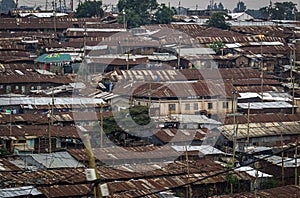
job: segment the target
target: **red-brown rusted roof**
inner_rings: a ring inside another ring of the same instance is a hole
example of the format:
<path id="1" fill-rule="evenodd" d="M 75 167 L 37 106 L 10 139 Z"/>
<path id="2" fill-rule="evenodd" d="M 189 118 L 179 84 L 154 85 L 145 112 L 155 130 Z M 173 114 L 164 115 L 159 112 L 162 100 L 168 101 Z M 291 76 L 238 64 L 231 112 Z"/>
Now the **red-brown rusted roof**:
<path id="1" fill-rule="evenodd" d="M 0 124 L 6 124 L 10 123 L 19 124 L 23 123 L 32 124 L 48 124 L 48 119 L 47 114 L 0 114 Z M 101 116 L 101 112 L 65 112 L 67 113 L 64 112 L 60 113 L 55 113 L 52 118 L 54 123 L 57 122 L 66 122 L 83 121 L 91 121 L 100 120 Z M 112 112 L 103 112 L 103 117 L 105 117 L 112 116 Z"/>
<path id="2" fill-rule="evenodd" d="M 14 126 L 10 126 L 4 125 L 6 126 L 0 126 L 0 137 L 10 137 L 8 136 L 19 137 L 32 136 L 43 137 L 48 135 L 48 126 L 46 125 L 25 125 L 21 126 L 21 125 Z M 50 131 L 52 136 L 55 137 L 66 137 L 79 138 L 78 131 L 80 131 L 81 130 L 73 126 L 50 126 Z"/>
<path id="3" fill-rule="evenodd" d="M 262 34 L 266 36 L 277 37 L 287 38 L 293 36 L 293 32 L 290 28 L 282 26 L 277 26 L 271 25 L 269 26 L 232 26 L 231 29 L 232 31 L 237 32 L 242 34 L 246 34 L 257 35 Z"/>
<path id="4" fill-rule="evenodd" d="M 12 163 L 7 160 L 3 158 L 0 158 L 0 172 L 14 172 L 21 171 L 21 169 Z"/>
<path id="5" fill-rule="evenodd" d="M 217 196 L 219 198 L 248 198 L 263 197 L 267 197 L 269 198 L 274 197 L 278 198 L 280 197 L 285 198 L 300 197 L 300 186 L 290 185 L 288 186 L 283 186 L 269 189 L 259 190 L 258 189 L 256 196 L 254 192 L 248 192 L 233 194 L 229 195 Z"/>
<path id="6" fill-rule="evenodd" d="M 16 65 L 8 64 L 0 64 L 0 83 L 2 84 L 23 83 L 46 83 L 67 84 L 72 82 L 72 81 L 69 77 L 62 75 L 44 75 L 39 73 L 34 70 L 32 70 L 32 66 L 28 66 L 30 67 L 25 69 L 26 65 L 22 64 L 19 69 Z M 20 71 L 15 71 L 18 70 Z"/>
<path id="7" fill-rule="evenodd" d="M 273 114 L 269 113 L 271 114 L 250 114 L 250 118 L 249 122 L 252 123 L 258 123 L 277 122 L 287 122 L 300 121 L 300 115 L 296 114 L 292 115 L 293 114 Z M 248 116 L 246 115 L 240 115 L 242 116 L 230 117 L 226 117 L 225 120 L 224 124 L 232 124 L 236 123 L 243 124 L 248 123 Z M 235 122 L 234 123 L 234 118 L 237 121 Z"/>
<path id="8" fill-rule="evenodd" d="M 186 141 L 199 140 L 203 140 L 209 131 L 206 130 L 206 131 L 200 129 L 196 130 L 187 130 L 172 128 L 168 129 L 161 129 L 154 134 L 157 138 L 163 142 L 167 142 L 165 143 L 172 142 L 179 142 Z M 174 138 L 176 135 L 176 139 Z"/>

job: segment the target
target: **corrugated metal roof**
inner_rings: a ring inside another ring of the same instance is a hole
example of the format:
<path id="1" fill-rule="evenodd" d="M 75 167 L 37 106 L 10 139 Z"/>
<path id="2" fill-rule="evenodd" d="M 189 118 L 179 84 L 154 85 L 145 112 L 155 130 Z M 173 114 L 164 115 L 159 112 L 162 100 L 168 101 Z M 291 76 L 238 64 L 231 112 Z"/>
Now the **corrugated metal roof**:
<path id="1" fill-rule="evenodd" d="M 88 195 L 92 194 L 92 186 L 88 184 L 80 184 L 75 185 L 54 185 L 50 187 L 39 187 L 38 190 L 43 193 L 43 194 L 49 198 L 54 197 L 85 197 Z"/>
<path id="2" fill-rule="evenodd" d="M 185 147 L 187 146 L 173 146 L 171 147 L 175 149 L 175 150 L 179 152 L 192 151 L 198 151 L 203 155 L 214 155 L 225 154 L 225 153 L 214 147 L 210 145 L 193 146 L 189 145 L 190 146 Z"/>
<path id="3" fill-rule="evenodd" d="M 116 164 L 121 163 L 128 162 L 132 162 L 136 160 L 142 160 L 146 158 L 148 160 L 165 160 L 179 156 L 180 156 L 180 153 L 176 152 L 174 149 L 169 146 L 159 147 L 161 146 L 143 146 L 141 147 L 125 147 L 127 148 L 119 147 L 96 148 L 95 147 L 93 151 L 96 158 L 104 162 L 110 162 L 112 161 L 116 163 Z M 84 151 L 79 152 L 79 150 L 70 150 L 70 153 L 77 159 L 83 159 L 87 160 L 87 157 Z M 146 157 L 145 153 L 147 153 Z"/>
<path id="4" fill-rule="evenodd" d="M 177 53 L 181 55 L 179 56 L 187 56 L 204 55 L 212 55 L 217 53 L 211 48 L 198 48 L 194 47 L 196 48 L 184 48 L 176 49 Z"/>
<path id="5" fill-rule="evenodd" d="M 259 197 L 291 197 L 289 198 L 295 197 L 299 197 L 300 195 L 300 187 L 293 185 L 295 186 L 289 185 L 291 186 L 283 186 L 275 188 L 260 190 L 258 190 L 256 196 Z M 243 192 L 245 193 L 241 193 L 235 194 L 218 196 L 218 198 L 251 198 L 255 197 L 255 196 L 254 192 Z"/>
<path id="6" fill-rule="evenodd" d="M 294 105 L 293 105 L 287 102 L 254 102 L 250 103 L 250 109 L 268 109 L 289 108 L 294 108 L 298 106 Z M 242 109 L 248 109 L 248 108 L 248 103 L 242 103 L 238 103 L 238 107 Z"/>
<path id="7" fill-rule="evenodd" d="M 52 118 L 54 123 L 57 122 L 66 122 L 83 121 L 93 121 L 100 120 L 102 115 L 103 117 L 107 117 L 112 116 L 112 112 L 102 112 L 104 113 L 89 111 L 91 112 L 63 112 L 59 113 L 55 112 Z M 0 113 L 0 124 L 9 124 L 7 123 L 22 124 L 26 123 L 29 124 L 48 124 L 48 119 L 47 114 L 4 114 Z"/>
<path id="8" fill-rule="evenodd" d="M 0 159 L 0 172 L 5 171 L 20 171 L 21 169 L 9 161 L 5 159 L 1 158 L 3 159 Z"/>
<path id="9" fill-rule="evenodd" d="M 8 188 L 0 189 L 0 197 L 6 198 L 11 197 L 28 196 L 32 195 L 33 196 L 42 195 L 42 193 L 37 189 L 33 186 L 23 186 L 25 187 Z"/>
<path id="10" fill-rule="evenodd" d="M 46 125 L 16 125 L 18 126 L 13 125 L 11 128 L 11 134 L 10 131 L 10 126 L 5 125 L 7 126 L 0 126 L 0 136 L 1 138 L 9 136 L 14 137 L 23 137 L 30 136 L 43 137 L 47 135 L 48 133 L 48 126 Z M 80 130 L 79 128 L 72 126 L 51 126 L 50 129 L 51 135 L 54 137 L 64 137 L 77 138 L 79 139 L 80 137 L 78 133 Z"/>
<path id="11" fill-rule="evenodd" d="M 47 75 L 41 74 L 33 69 L 33 65 L 23 64 L 0 64 L 0 82 L 1 84 L 22 83 L 46 83 L 67 84 L 72 82 L 72 81 L 69 77 L 65 76 L 57 75 Z"/>
<path id="12" fill-rule="evenodd" d="M 182 81 L 205 80 L 220 80 L 227 81 L 236 85 L 261 85 L 261 72 L 257 70 L 250 68 L 229 68 L 207 69 L 200 69 L 180 70 L 176 70 L 168 68 L 161 69 L 157 68 L 156 69 L 142 70 L 123 70 L 118 72 L 118 79 L 125 79 L 131 81 L 144 81 L 148 82 L 149 81 L 153 82 L 162 81 L 162 82 L 167 81 Z M 274 76 L 266 74 L 264 74 L 264 85 L 280 85 L 280 81 L 276 80 Z M 111 74 L 116 76 L 116 73 Z M 157 78 L 159 75 L 159 80 Z"/>
<path id="13" fill-rule="evenodd" d="M 279 156 L 274 156 L 276 155 L 271 156 L 263 155 L 258 155 L 260 156 L 255 156 L 256 158 L 265 160 L 273 164 L 273 165 L 280 166 L 281 168 L 282 164 L 282 158 Z M 284 157 L 283 162 L 284 167 L 287 168 L 300 167 L 300 160 L 298 157 L 297 160 L 297 166 L 295 162 L 295 158 L 292 158 Z"/>
<path id="14" fill-rule="evenodd" d="M 194 140 L 203 141 L 208 134 L 212 134 L 213 133 L 207 130 L 203 130 L 197 129 L 199 130 L 178 129 L 174 128 L 169 128 L 171 129 L 161 129 L 156 132 L 155 132 L 154 136 L 156 137 L 163 142 L 167 143 L 186 142 L 190 142 Z"/>
<path id="15" fill-rule="evenodd" d="M 173 98 L 182 97 L 192 99 L 208 96 L 231 97 L 232 95 L 232 87 L 229 83 L 225 83 L 222 81 L 209 81 L 187 82 L 183 82 L 177 81 L 179 82 L 168 82 L 162 83 L 164 82 L 158 83 L 159 82 L 151 83 L 144 83 L 140 82 L 123 84 L 117 84 L 113 90 L 115 94 L 124 95 L 130 95 L 136 97 L 149 97 L 149 93 L 152 98 Z"/>
<path id="16" fill-rule="evenodd" d="M 15 98 L 11 97 L 13 98 L 1 98 L 0 106 L 13 105 L 42 105 L 49 106 L 49 104 L 52 104 L 52 98 L 50 97 L 21 97 Z M 76 97 L 55 97 L 54 100 L 54 104 L 57 105 L 71 105 L 69 106 L 76 105 L 83 105 L 81 104 L 88 105 L 104 104 L 107 102 L 105 102 L 101 99 L 92 98 Z"/>
<path id="17" fill-rule="evenodd" d="M 255 137 L 280 136 L 279 135 L 283 134 L 284 135 L 295 135 L 299 134 L 300 128 L 300 123 L 299 121 L 283 122 L 275 122 L 272 121 L 264 123 L 260 122 L 256 123 L 250 123 L 249 126 L 249 133 L 248 130 L 248 124 L 238 124 L 238 126 L 235 124 L 225 125 L 217 128 L 222 131 L 222 134 L 231 140 L 235 138 L 235 134 L 236 126 L 238 129 L 237 132 L 236 137 L 237 139 L 244 139 L 248 137 L 249 136 L 250 138 Z"/>
<path id="18" fill-rule="evenodd" d="M 255 177 L 256 177 L 256 174 L 258 178 L 264 178 L 273 177 L 273 176 L 266 173 L 264 173 L 260 171 L 255 169 L 255 168 L 247 166 L 243 166 L 234 170 L 241 171 L 243 171 L 250 175 L 250 176 Z"/>
<path id="19" fill-rule="evenodd" d="M 84 165 L 82 164 L 74 158 L 67 152 L 54 152 L 56 153 L 44 154 L 32 154 L 28 156 L 25 156 L 25 158 L 30 157 L 38 163 L 48 169 L 63 168 L 71 168 L 84 167 Z"/>

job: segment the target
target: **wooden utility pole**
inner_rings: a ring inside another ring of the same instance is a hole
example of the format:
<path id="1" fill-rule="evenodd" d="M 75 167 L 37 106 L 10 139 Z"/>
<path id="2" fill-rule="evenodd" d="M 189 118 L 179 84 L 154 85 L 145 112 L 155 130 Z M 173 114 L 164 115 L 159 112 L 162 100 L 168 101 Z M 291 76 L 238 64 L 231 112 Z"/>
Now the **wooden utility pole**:
<path id="1" fill-rule="evenodd" d="M 284 185 L 284 155 L 283 140 L 283 136 L 281 131 L 281 153 L 282 163 L 281 161 L 282 165 L 281 163 L 282 166 L 281 171 L 281 175 L 282 185 Z"/>
<path id="2" fill-rule="evenodd" d="M 150 113 L 151 101 L 152 103 L 151 99 L 152 95 L 151 97 L 152 93 L 152 84 L 150 80 L 149 85 L 149 113 Z M 150 115 L 151 114 L 149 114 L 149 115 Z"/>
<path id="3" fill-rule="evenodd" d="M 84 142 L 85 148 L 89 161 L 89 167 L 94 169 L 95 170 L 96 178 L 99 179 L 99 175 L 98 173 L 96 164 L 94 155 L 92 151 L 90 140 L 90 136 L 87 134 L 85 134 L 84 137 Z M 96 194 L 95 192 L 95 197 L 100 198 L 102 198 L 102 194 L 100 186 L 100 183 L 99 183 L 95 186 L 96 190 L 95 188 Z"/>
<path id="4" fill-rule="evenodd" d="M 188 180 L 187 178 L 188 183 L 190 182 L 190 174 L 189 161 L 187 147 L 185 144 L 186 156 L 186 164 L 187 168 Z M 194 197 L 192 195 L 192 191 L 191 186 L 192 185 L 188 184 L 187 189 L 188 191 L 187 197 L 190 198 Z"/>
<path id="5" fill-rule="evenodd" d="M 247 119 L 247 143 L 249 146 L 250 140 L 249 136 L 250 128 L 250 102 L 248 102 L 248 106 Z"/>
<path id="6" fill-rule="evenodd" d="M 294 108 L 295 102 L 295 78 L 292 78 L 292 115 L 296 114 L 295 113 L 295 106 Z"/>
<path id="7" fill-rule="evenodd" d="M 178 60 L 177 64 L 178 70 L 180 69 L 181 61 L 181 41 L 182 37 L 180 34 L 179 39 L 178 53 L 178 57 L 177 62 Z"/>
<path id="8" fill-rule="evenodd" d="M 234 167 L 235 155 L 237 143 L 237 139 L 238 127 L 238 122 L 236 120 L 236 116 L 234 113 L 234 127 L 235 125 L 234 129 L 234 132 L 233 136 L 234 134 L 233 141 L 234 141 L 233 144 L 233 153 L 232 160 L 232 164 Z"/>
<path id="9" fill-rule="evenodd" d="M 9 138 L 9 148 L 8 148 L 10 153 L 14 152 L 13 151 L 13 146 L 12 131 L 12 110 L 10 110 L 10 124 L 9 135 L 10 133 Z"/>
<path id="10" fill-rule="evenodd" d="M 263 91 L 264 77 L 263 68 L 264 70 L 263 55 L 263 49 L 262 47 L 264 35 L 263 34 L 259 34 L 258 36 L 260 39 L 260 45 L 261 43 L 260 47 L 261 61 L 261 67 L 260 65 L 261 73 L 261 97 L 263 103 Z"/>
<path id="11" fill-rule="evenodd" d="M 56 38 L 57 37 L 56 33 L 57 34 L 56 19 L 56 0 L 54 0 L 53 5 L 53 14 L 54 28 L 54 37 Z"/>
<path id="12" fill-rule="evenodd" d="M 84 38 L 83 49 L 83 61 L 85 61 L 86 53 L 86 49 L 87 35 L 87 29 L 86 25 L 87 27 L 86 21 L 83 26 L 84 30 L 84 36 L 83 40 Z"/>
<path id="13" fill-rule="evenodd" d="M 299 137 L 297 136 L 296 144 L 295 151 L 295 185 L 299 184 L 298 183 L 298 166 L 297 162 L 298 152 L 298 147 Z"/>
<path id="14" fill-rule="evenodd" d="M 51 119 L 50 121 L 51 117 L 51 114 L 53 114 L 49 111 L 51 111 L 50 108 L 50 103 L 48 103 L 49 107 L 48 108 L 48 112 L 47 116 L 48 120 L 48 152 L 51 153 L 51 133 L 50 129 Z"/>
<path id="15" fill-rule="evenodd" d="M 103 106 L 101 103 L 100 112 L 100 148 L 103 148 L 103 135 L 104 131 L 103 126 Z"/>
<path id="16" fill-rule="evenodd" d="M 255 179 L 254 186 L 255 184 L 254 189 L 255 187 L 254 193 L 254 197 L 257 198 L 257 194 L 258 184 L 258 179 L 259 173 L 258 175 L 259 164 L 258 163 L 260 162 L 255 162 L 254 164 L 256 172 L 255 173 Z"/>
<path id="17" fill-rule="evenodd" d="M 126 61 L 127 59 L 126 69 L 128 72 L 129 68 L 129 61 L 130 55 L 128 50 L 127 54 L 127 58 Z"/>

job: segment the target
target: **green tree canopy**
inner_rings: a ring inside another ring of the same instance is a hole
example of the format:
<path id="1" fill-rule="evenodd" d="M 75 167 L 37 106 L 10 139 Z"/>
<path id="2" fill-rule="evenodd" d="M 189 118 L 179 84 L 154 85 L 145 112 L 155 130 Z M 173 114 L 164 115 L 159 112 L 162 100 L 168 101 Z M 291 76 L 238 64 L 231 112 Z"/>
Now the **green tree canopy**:
<path id="1" fill-rule="evenodd" d="M 209 27 L 213 27 L 223 29 L 230 29 L 230 24 L 225 21 L 225 19 L 226 13 L 222 12 L 217 12 L 213 14 L 212 15 L 208 21 L 207 26 Z"/>
<path id="2" fill-rule="evenodd" d="M 137 27 L 141 25 L 150 24 L 153 16 L 153 14 L 156 9 L 158 5 L 157 1 L 155 0 L 119 0 L 117 6 L 121 15 L 124 13 L 128 28 Z M 123 21 L 124 14 L 119 20 L 120 22 Z"/>
<path id="3" fill-rule="evenodd" d="M 83 3 L 79 4 L 77 9 L 76 10 L 75 16 L 80 18 L 87 17 L 94 17 L 94 16 L 98 17 L 102 17 L 104 13 L 103 9 L 102 8 L 102 1 L 95 1 L 97 0 L 92 1 L 88 0 Z"/>
<path id="4" fill-rule="evenodd" d="M 270 6 L 261 8 L 258 10 L 260 10 L 262 14 L 262 18 L 274 20 L 292 20 L 298 18 L 299 13 L 296 7 L 297 4 L 296 4 L 292 2 L 276 2 L 274 6 L 275 7 Z"/>
<path id="5" fill-rule="evenodd" d="M 234 13 L 245 12 L 246 10 L 246 6 L 244 2 L 240 1 L 237 3 L 237 7 L 236 8 L 235 7 L 233 11 Z"/>
<path id="6" fill-rule="evenodd" d="M 168 24 L 172 22 L 173 21 L 173 17 L 176 12 L 174 8 L 171 9 L 166 6 L 165 4 L 161 4 L 158 8 L 154 15 L 154 19 L 155 23 L 162 24 Z"/>
<path id="7" fill-rule="evenodd" d="M 222 11 L 225 10 L 225 9 L 222 3 L 220 2 L 218 5 L 218 10 Z"/>
<path id="8" fill-rule="evenodd" d="M 224 48 L 225 44 L 220 41 L 216 42 L 214 42 L 210 44 L 209 43 L 209 47 L 213 49 L 216 53 L 217 54 L 219 55 L 222 54 L 222 48 Z"/>

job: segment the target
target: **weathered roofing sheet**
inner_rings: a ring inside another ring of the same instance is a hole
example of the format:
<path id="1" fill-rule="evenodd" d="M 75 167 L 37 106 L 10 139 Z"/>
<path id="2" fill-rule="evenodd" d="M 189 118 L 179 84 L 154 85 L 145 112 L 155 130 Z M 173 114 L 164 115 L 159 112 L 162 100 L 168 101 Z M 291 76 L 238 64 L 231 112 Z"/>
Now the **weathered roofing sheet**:
<path id="1" fill-rule="evenodd" d="M 6 188 L 0 189 L 0 197 L 6 198 L 11 197 L 20 197 L 33 195 L 32 196 L 42 195 L 42 192 L 37 189 L 33 186 L 24 186 L 22 187 L 10 188 Z"/>
<path id="2" fill-rule="evenodd" d="M 84 165 L 82 164 L 74 158 L 67 152 L 54 152 L 56 153 L 42 154 L 32 154 L 24 157 L 26 158 L 28 157 L 33 159 L 35 161 L 43 166 L 48 169 L 63 168 L 73 168 L 84 167 Z"/>
<path id="3" fill-rule="evenodd" d="M 222 134 L 231 140 L 235 137 L 235 132 L 237 126 L 238 130 L 237 128 L 236 138 L 239 139 L 244 139 L 248 137 L 259 137 L 274 136 L 278 136 L 282 134 L 285 135 L 295 135 L 299 134 L 300 128 L 300 123 L 299 121 L 291 122 L 274 122 L 270 121 L 272 122 L 260 123 L 250 123 L 249 126 L 249 132 L 248 129 L 248 124 L 238 124 L 238 127 L 236 124 L 226 125 L 217 128 L 222 131 Z"/>
<path id="4" fill-rule="evenodd" d="M 247 192 L 235 194 L 219 196 L 216 197 L 221 198 L 246 198 L 261 197 L 299 197 L 300 195 L 300 188 L 299 186 L 291 185 L 289 186 L 283 186 L 275 188 L 260 190 L 258 190 L 256 196 L 255 194 L 254 192 Z"/>

